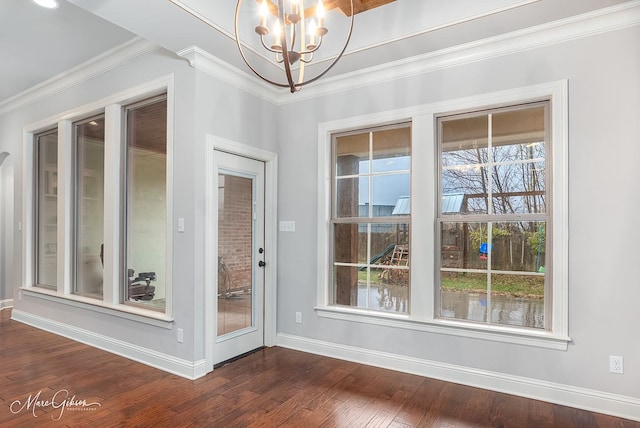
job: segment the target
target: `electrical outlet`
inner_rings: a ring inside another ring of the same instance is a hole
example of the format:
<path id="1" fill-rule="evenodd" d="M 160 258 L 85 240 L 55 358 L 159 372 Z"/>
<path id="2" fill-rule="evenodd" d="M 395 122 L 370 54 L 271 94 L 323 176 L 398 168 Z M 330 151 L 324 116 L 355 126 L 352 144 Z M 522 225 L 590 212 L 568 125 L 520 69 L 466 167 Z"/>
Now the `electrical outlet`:
<path id="1" fill-rule="evenodd" d="M 295 313 L 295 317 L 296 323 L 302 324 L 302 316 L 301 312 L 297 312 Z"/>
<path id="2" fill-rule="evenodd" d="M 610 356 L 610 372 L 612 373 L 623 374 L 623 357 L 621 356 Z"/>
<path id="3" fill-rule="evenodd" d="M 178 343 L 183 343 L 183 333 L 184 333 L 182 328 L 178 328 L 177 331 L 177 339 Z"/>

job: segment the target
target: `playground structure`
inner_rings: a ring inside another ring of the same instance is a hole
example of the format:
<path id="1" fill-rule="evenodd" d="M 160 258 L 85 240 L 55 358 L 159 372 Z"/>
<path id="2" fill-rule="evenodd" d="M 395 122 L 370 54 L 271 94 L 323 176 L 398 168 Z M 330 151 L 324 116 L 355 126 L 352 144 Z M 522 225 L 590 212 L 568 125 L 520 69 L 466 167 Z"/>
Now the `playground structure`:
<path id="1" fill-rule="evenodd" d="M 389 245 L 381 252 L 371 257 L 369 261 L 369 265 L 379 265 L 377 277 L 384 283 L 388 283 L 402 285 L 407 285 L 408 270 L 404 269 L 386 268 L 384 266 L 408 266 L 409 260 L 409 245 L 393 244 Z M 360 268 L 361 271 L 366 269 L 366 266 Z"/>

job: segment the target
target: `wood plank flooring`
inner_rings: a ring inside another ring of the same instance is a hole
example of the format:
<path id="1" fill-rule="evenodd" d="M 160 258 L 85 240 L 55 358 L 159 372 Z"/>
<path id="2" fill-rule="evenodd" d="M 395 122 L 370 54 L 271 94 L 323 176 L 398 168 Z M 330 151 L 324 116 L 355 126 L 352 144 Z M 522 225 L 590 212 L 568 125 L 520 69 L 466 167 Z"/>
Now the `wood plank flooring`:
<path id="1" fill-rule="evenodd" d="M 640 427 L 640 423 L 613 417 L 513 396 L 276 347 L 262 350 L 220 368 L 198 380 L 190 381 L 94 348 L 10 320 L 10 310 L 0 310 L 0 427 L 58 426 L 127 427 L 461 427 Z M 47 403 L 55 397 L 56 404 Z"/>

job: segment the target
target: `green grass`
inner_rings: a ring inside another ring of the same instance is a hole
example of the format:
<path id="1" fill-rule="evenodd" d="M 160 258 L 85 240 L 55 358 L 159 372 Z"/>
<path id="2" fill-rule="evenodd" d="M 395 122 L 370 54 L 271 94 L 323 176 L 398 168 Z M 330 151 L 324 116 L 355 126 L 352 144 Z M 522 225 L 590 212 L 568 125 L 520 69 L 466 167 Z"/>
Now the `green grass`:
<path id="1" fill-rule="evenodd" d="M 492 292 L 504 295 L 519 297 L 525 297 L 544 298 L 544 276 L 501 275 L 492 276 Z M 453 291 L 461 291 L 486 292 L 487 288 L 486 274 L 466 273 L 453 273 L 451 276 L 442 278 L 442 289 Z"/>
<path id="2" fill-rule="evenodd" d="M 500 274 L 492 276 L 492 292 L 497 294 L 517 297 L 544 298 L 544 276 L 538 276 L 510 275 Z M 486 274 L 471 273 L 448 273 L 444 272 L 442 280 L 442 289 L 450 291 L 482 293 L 486 293 L 487 289 L 487 278 Z M 379 270 L 372 268 L 370 282 L 373 285 L 385 283 L 378 276 Z M 358 271 L 358 279 L 361 284 L 366 283 L 367 275 L 366 270 Z"/>

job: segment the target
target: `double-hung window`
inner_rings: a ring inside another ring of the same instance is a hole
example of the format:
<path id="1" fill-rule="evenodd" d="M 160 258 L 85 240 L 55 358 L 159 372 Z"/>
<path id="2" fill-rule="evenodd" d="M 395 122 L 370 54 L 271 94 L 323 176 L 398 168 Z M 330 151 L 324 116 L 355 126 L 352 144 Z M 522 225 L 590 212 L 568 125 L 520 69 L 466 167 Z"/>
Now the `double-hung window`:
<path id="1" fill-rule="evenodd" d="M 334 167 L 334 191 L 332 223 L 333 227 L 332 302 L 337 305 L 351 306 L 375 311 L 408 312 L 409 292 L 410 185 L 411 141 L 411 128 L 407 123 L 395 126 L 385 127 L 336 135 L 333 139 Z"/>
<path id="2" fill-rule="evenodd" d="M 503 341 L 565 350 L 568 341 L 567 214 L 567 82 L 545 84 L 320 124 L 321 145 L 319 155 L 321 176 L 319 183 L 319 268 L 317 313 L 322 316 Z"/>
<path id="3" fill-rule="evenodd" d="M 54 296 L 137 312 L 135 307 L 165 313 L 171 310 L 168 304 L 170 270 L 167 261 L 170 255 L 167 237 L 169 233 L 169 170 L 168 97 L 166 84 L 158 83 L 159 88 L 147 93 L 144 89 L 113 98 L 87 108 L 89 114 L 71 119 L 65 113 L 47 127 L 36 125 L 26 145 L 26 156 L 33 160 L 35 174 L 25 177 L 25 194 L 34 196 L 27 198 L 25 245 L 25 256 L 28 268 L 25 272 L 25 289 L 41 296 Z"/>
<path id="4" fill-rule="evenodd" d="M 443 318 L 544 329 L 549 299 L 546 289 L 551 286 L 546 275 L 547 261 L 551 251 L 547 238 L 552 228 L 548 207 L 551 202 L 547 193 L 547 156 L 549 144 L 547 120 L 548 102 L 542 102 L 486 111 L 438 117 L 438 143 L 440 166 L 437 227 L 439 244 L 438 273 L 438 315 Z"/>

